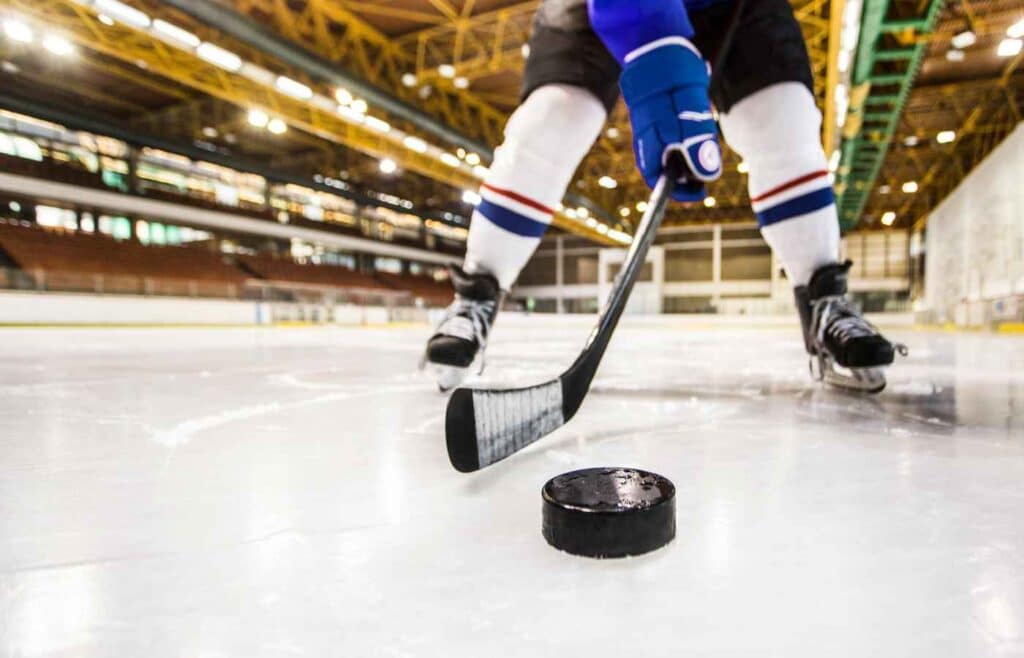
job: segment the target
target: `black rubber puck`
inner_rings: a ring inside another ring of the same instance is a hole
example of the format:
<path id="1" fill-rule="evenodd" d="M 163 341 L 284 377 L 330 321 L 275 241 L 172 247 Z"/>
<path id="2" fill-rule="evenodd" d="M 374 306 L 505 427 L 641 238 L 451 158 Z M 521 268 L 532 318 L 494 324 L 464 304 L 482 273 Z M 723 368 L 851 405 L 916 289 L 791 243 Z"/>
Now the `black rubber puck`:
<path id="1" fill-rule="evenodd" d="M 670 542 L 675 537 L 675 487 L 668 479 L 656 474 L 632 468 L 605 467 L 580 470 L 560 475 L 548 481 L 542 489 L 543 507 L 543 535 L 549 544 L 571 554 L 599 558 L 613 558 L 638 555 L 652 551 Z"/>

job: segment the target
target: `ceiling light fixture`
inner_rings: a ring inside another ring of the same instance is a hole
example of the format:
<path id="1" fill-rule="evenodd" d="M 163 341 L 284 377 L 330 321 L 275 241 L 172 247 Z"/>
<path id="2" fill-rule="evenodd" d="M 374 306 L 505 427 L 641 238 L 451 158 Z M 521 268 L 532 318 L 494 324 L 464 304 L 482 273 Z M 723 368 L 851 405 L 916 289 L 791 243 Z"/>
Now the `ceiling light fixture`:
<path id="1" fill-rule="evenodd" d="M 997 50 L 997 55 L 1004 58 L 1013 57 L 1019 54 L 1024 46 L 1024 39 L 1006 38 L 999 43 Z"/>
<path id="2" fill-rule="evenodd" d="M 239 56 L 229 51 L 208 42 L 203 42 L 196 50 L 196 54 L 202 59 L 206 61 L 230 72 L 237 72 L 242 66 L 242 61 Z"/>
<path id="3" fill-rule="evenodd" d="M 288 129 L 287 124 L 282 119 L 276 118 L 269 121 L 267 125 L 267 130 L 273 134 L 278 135 L 284 134 Z"/>
<path id="4" fill-rule="evenodd" d="M 1013 38 L 1020 38 L 1024 37 L 1024 17 L 1013 24 L 1008 28 L 1006 33 L 1008 37 Z"/>
<path id="5" fill-rule="evenodd" d="M 951 44 L 958 49 L 965 49 L 975 44 L 977 40 L 976 34 L 972 31 L 968 29 L 955 35 L 951 39 Z"/>
<path id="6" fill-rule="evenodd" d="M 34 36 L 33 32 L 29 26 L 22 22 L 14 20 L 8 20 L 3 22 L 4 33 L 12 40 L 24 43 L 30 43 L 34 40 Z"/>
<path id="7" fill-rule="evenodd" d="M 56 35 L 50 35 L 44 38 L 43 44 L 44 48 L 53 54 L 61 57 L 68 56 L 74 53 L 74 47 L 68 40 Z"/>
<path id="8" fill-rule="evenodd" d="M 141 11 L 116 0 L 96 0 L 95 7 L 97 11 L 131 26 L 144 29 L 149 28 L 151 24 L 151 20 L 148 15 Z"/>

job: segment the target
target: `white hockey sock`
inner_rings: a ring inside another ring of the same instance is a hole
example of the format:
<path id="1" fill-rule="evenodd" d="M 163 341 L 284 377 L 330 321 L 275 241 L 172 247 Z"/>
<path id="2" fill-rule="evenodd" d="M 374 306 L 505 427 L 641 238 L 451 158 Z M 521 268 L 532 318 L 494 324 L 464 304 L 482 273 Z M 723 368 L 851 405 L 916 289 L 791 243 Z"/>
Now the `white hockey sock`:
<path id="1" fill-rule="evenodd" d="M 497 150 L 488 175 L 480 190 L 482 201 L 473 214 L 468 240 L 464 269 L 470 273 L 487 272 L 495 276 L 503 289 L 509 290 L 533 253 L 551 222 L 554 209 L 562 198 L 575 170 L 596 139 L 606 118 L 606 111 L 598 99 L 582 88 L 564 85 L 548 85 L 535 90 L 512 115 L 505 128 L 505 141 Z"/>
<path id="2" fill-rule="evenodd" d="M 737 103 L 721 120 L 724 135 L 730 146 L 742 156 L 749 166 L 749 194 L 764 238 L 776 253 L 794 287 L 807 284 L 816 269 L 838 260 L 840 236 L 837 211 L 825 154 L 820 143 L 821 115 L 809 90 L 798 82 L 785 82 L 766 88 Z"/>

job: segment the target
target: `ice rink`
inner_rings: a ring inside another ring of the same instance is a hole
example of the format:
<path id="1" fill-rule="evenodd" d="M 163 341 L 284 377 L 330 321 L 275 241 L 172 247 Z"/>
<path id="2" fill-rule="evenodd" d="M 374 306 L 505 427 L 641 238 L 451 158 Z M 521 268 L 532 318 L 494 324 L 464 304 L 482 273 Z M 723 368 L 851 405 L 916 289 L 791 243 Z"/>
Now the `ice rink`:
<path id="1" fill-rule="evenodd" d="M 1024 655 L 1024 337 L 903 330 L 891 334 L 909 345 L 911 355 L 890 371 L 890 388 L 878 398 L 858 398 L 812 385 L 795 326 L 751 326 L 739 320 L 628 320 L 614 340 L 591 394 L 575 421 L 517 456 L 477 474 L 461 475 L 448 465 L 443 436 L 444 399 L 414 370 L 428 327 L 223 329 L 4 329 L 0 339 L 0 655 L 21 657 L 504 656 L 780 656 L 919 657 Z M 541 486 L 549 477 L 570 469 L 605 465 L 637 466 L 662 473 L 678 486 L 678 537 L 667 548 L 640 558 L 601 562 L 558 553 L 540 537 Z M 487 382 L 527 383 L 556 375 L 576 356 L 593 320 L 505 316 L 494 334 Z"/>

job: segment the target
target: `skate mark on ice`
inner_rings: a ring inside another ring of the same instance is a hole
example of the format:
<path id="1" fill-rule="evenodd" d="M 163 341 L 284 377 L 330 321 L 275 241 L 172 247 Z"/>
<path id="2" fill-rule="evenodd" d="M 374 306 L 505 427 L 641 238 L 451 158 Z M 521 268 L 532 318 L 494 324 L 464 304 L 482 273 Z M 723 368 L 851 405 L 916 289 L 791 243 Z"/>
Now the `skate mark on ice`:
<path id="1" fill-rule="evenodd" d="M 444 415 L 438 414 L 428 418 L 415 426 L 404 430 L 402 434 L 417 436 L 431 436 L 439 433 L 427 430 L 436 426 L 440 427 L 444 421 Z"/>
<path id="2" fill-rule="evenodd" d="M 301 539 L 309 537 L 330 537 L 360 532 L 395 525 L 391 522 L 380 522 L 333 529 L 309 530 L 288 526 L 263 534 L 239 539 L 235 541 L 223 541 L 190 549 L 128 553 L 87 559 L 58 562 L 29 564 L 0 570 L 0 576 L 99 567 L 129 563 L 182 558 L 193 556 L 209 557 L 210 552 L 227 552 L 246 548 L 283 537 L 292 536 Z"/>
<path id="3" fill-rule="evenodd" d="M 151 432 L 151 437 L 156 443 L 169 447 L 173 447 L 187 443 L 199 433 L 235 422 L 279 413 L 325 403 L 342 401 L 362 397 L 371 397 L 380 395 L 422 392 L 423 387 L 419 385 L 404 385 L 406 386 L 377 387 L 359 392 L 342 392 L 327 394 L 292 402 L 271 402 L 240 407 L 209 415 L 190 419 L 177 424 L 168 430 Z"/>

